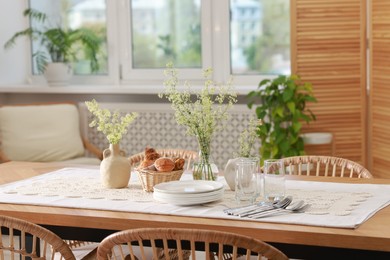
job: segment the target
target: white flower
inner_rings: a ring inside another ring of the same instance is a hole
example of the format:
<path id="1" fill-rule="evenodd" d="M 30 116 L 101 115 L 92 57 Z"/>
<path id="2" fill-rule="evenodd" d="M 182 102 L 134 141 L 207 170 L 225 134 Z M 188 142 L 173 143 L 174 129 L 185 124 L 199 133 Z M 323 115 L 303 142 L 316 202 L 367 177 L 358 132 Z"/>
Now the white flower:
<path id="1" fill-rule="evenodd" d="M 176 69 L 174 69 L 172 63 L 168 63 L 167 68 L 164 72 L 167 78 L 164 82 L 165 92 L 159 95 L 160 98 L 165 97 L 170 101 L 175 112 L 175 117 L 178 124 L 187 126 L 187 133 L 198 137 L 201 142 L 209 144 L 212 136 L 215 131 L 219 130 L 220 125 L 218 125 L 219 122 L 228 119 L 228 109 L 230 109 L 237 100 L 237 94 L 233 91 L 231 79 L 225 86 L 220 86 L 210 79 L 213 72 L 211 68 L 205 69 L 203 74 L 205 81 L 204 88 L 198 93 L 192 92 L 189 83 L 185 81 L 186 91 L 180 91 L 177 89 L 178 81 L 178 73 Z"/>
<path id="2" fill-rule="evenodd" d="M 101 109 L 95 99 L 91 101 L 86 101 L 85 103 L 89 111 L 94 115 L 94 120 L 88 125 L 91 127 L 97 126 L 97 130 L 101 132 L 105 135 L 108 140 L 110 144 L 118 144 L 124 134 L 126 134 L 129 126 L 137 116 L 137 113 L 131 113 L 124 116 L 120 116 L 119 110 L 112 113 L 107 109 Z"/>
<path id="3" fill-rule="evenodd" d="M 254 144 L 257 137 L 257 131 L 259 131 L 259 126 L 262 125 L 262 120 L 260 119 L 251 118 L 248 125 L 248 128 L 244 129 L 241 133 L 239 139 L 239 148 L 238 157 L 251 157 L 251 152 Z"/>
<path id="4" fill-rule="evenodd" d="M 192 91 L 188 82 L 184 83 L 186 91 L 179 91 L 177 88 L 179 82 L 177 70 L 173 68 L 173 64 L 168 62 L 167 68 L 164 72 L 167 78 L 164 82 L 165 92 L 159 94 L 159 98 L 166 97 L 171 103 L 171 105 L 175 112 L 175 117 L 178 124 L 183 125 L 187 127 L 187 133 L 197 137 L 200 150 L 203 162 L 209 165 L 210 147 L 211 139 L 214 132 L 219 130 L 220 126 L 219 122 L 226 120 L 229 118 L 228 111 L 237 101 L 237 94 L 233 92 L 232 83 L 230 79 L 225 86 L 221 86 L 215 83 L 211 78 L 213 72 L 211 68 L 205 69 L 203 73 L 205 81 L 204 86 L 200 92 L 196 93 Z M 211 172 L 211 167 L 209 167 Z"/>

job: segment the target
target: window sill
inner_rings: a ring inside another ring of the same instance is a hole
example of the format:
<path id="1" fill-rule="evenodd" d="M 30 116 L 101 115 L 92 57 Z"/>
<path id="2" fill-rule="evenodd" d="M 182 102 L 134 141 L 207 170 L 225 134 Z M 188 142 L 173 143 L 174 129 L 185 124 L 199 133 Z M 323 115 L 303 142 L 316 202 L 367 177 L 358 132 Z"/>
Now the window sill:
<path id="1" fill-rule="evenodd" d="M 156 94 L 161 93 L 162 85 L 158 85 L 152 86 L 153 85 L 143 86 L 115 85 L 78 85 L 58 86 L 52 87 L 45 85 L 22 85 L 0 85 L 0 93 L 34 93 L 57 94 Z M 246 95 L 248 92 L 257 89 L 253 86 L 240 86 L 235 88 L 238 95 Z M 191 89 L 196 90 L 201 89 L 202 86 L 195 86 Z"/>

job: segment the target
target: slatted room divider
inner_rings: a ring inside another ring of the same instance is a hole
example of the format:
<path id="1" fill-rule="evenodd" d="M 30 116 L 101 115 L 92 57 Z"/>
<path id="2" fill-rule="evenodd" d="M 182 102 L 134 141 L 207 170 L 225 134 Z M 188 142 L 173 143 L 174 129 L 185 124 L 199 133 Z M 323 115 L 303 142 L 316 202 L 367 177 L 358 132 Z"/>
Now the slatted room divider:
<path id="1" fill-rule="evenodd" d="M 390 178 L 390 124 L 390 0 L 370 0 L 370 6 L 371 20 L 369 29 L 370 35 L 370 87 L 370 107 L 369 140 L 371 144 L 370 168 L 375 177 L 385 177 Z"/>
<path id="2" fill-rule="evenodd" d="M 291 0 L 291 36 L 292 72 L 300 75 L 303 81 L 311 82 L 318 102 L 310 106 L 317 117 L 316 121 L 304 127 L 303 132 L 319 132 L 324 131 L 333 133 L 335 138 L 335 156 L 343 157 L 366 165 L 366 78 L 366 0 Z M 308 154 L 329 154 L 329 147 L 316 147 L 307 149 Z"/>

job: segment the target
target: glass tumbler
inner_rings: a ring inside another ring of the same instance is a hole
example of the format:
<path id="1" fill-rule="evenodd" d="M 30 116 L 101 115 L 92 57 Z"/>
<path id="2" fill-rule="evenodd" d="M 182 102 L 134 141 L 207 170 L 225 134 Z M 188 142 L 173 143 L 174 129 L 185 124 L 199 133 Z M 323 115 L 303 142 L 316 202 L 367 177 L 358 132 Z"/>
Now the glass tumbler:
<path id="1" fill-rule="evenodd" d="M 285 195 L 285 169 L 284 165 L 283 160 L 273 159 L 269 159 L 264 161 L 264 165 L 263 169 L 264 173 L 264 195 L 266 202 L 273 202 L 281 200 Z"/>
<path id="2" fill-rule="evenodd" d="M 236 163 L 236 167 L 235 190 L 235 199 L 239 204 L 244 203 L 248 203 L 253 204 L 256 200 L 259 195 L 258 185 L 259 165 L 259 158 L 240 158 Z"/>

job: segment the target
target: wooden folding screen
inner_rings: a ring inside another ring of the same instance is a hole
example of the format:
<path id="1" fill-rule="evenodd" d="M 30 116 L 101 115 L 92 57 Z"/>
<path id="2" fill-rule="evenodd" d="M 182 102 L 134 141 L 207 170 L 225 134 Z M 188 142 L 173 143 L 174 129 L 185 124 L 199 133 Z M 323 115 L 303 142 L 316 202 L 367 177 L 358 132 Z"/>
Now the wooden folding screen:
<path id="1" fill-rule="evenodd" d="M 318 100 L 317 104 L 309 105 L 317 117 L 316 121 L 304 127 L 303 132 L 319 132 L 324 131 L 333 133 L 335 138 L 335 156 L 347 158 L 365 165 L 366 161 L 366 58 L 366 0 L 291 0 L 291 36 L 292 72 L 301 76 L 302 80 L 313 84 L 314 93 Z M 314 147 L 306 151 L 310 154 L 329 154 L 329 148 L 323 147 Z"/>
<path id="2" fill-rule="evenodd" d="M 369 29 L 370 41 L 370 104 L 369 142 L 371 147 L 370 164 L 370 169 L 375 177 L 379 177 L 390 178 L 390 0 L 370 0 L 370 25 Z"/>

